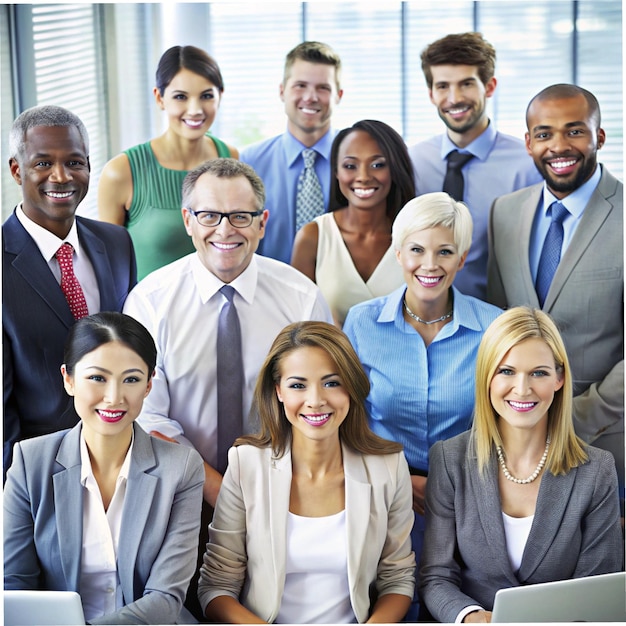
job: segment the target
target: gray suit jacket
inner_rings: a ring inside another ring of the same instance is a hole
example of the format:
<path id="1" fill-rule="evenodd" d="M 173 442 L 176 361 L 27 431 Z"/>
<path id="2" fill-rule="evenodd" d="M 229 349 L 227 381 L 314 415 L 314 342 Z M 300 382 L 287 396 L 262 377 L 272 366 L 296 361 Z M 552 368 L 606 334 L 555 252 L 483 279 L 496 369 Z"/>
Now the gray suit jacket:
<path id="1" fill-rule="evenodd" d="M 623 185 L 603 167 L 601 179 L 586 208 L 572 240 L 561 260 L 542 309 L 553 318 L 561 333 L 566 347 L 574 379 L 574 417 L 577 434 L 590 443 L 602 435 L 613 435 L 622 442 L 612 449 L 623 449 L 624 412 L 623 207 Z M 491 209 L 489 232 L 488 301 L 504 308 L 522 305 L 539 306 L 529 264 L 529 245 L 533 221 L 543 191 L 543 183 L 497 198 Z"/>
<path id="2" fill-rule="evenodd" d="M 202 460 L 194 450 L 151 437 L 135 424 L 135 434 L 124 505 L 117 557 L 119 575 L 125 606 L 118 611 L 93 620 L 93 624 L 119 624 L 132 623 L 157 624 L 175 623 L 179 616 L 189 582 L 195 569 L 204 473 Z M 4 495 L 4 581 L 6 589 L 39 589 L 80 591 L 83 507 L 79 440 L 81 423 L 73 429 L 19 442 L 15 446 L 14 461 L 8 472 Z"/>
<path id="3" fill-rule="evenodd" d="M 480 477 L 470 441 L 472 432 L 468 431 L 451 439 L 435 443 L 430 450 L 429 475 L 426 494 L 426 527 L 419 579 L 421 597 L 436 621 L 453 622 L 462 608 L 477 604 L 490 612 L 497 589 L 619 571 L 622 567 L 624 551 L 619 512 L 616 475 L 613 458 L 605 451 L 592 447 L 587 448 L 589 461 L 563 476 L 555 476 L 547 472 L 542 476 L 534 518 L 519 571 L 514 571 L 508 556 L 498 486 L 498 464 L 494 453 L 484 475 Z"/>
<path id="4" fill-rule="evenodd" d="M 231 596 L 269 623 L 273 622 L 280 608 L 286 572 L 287 525 L 292 474 L 291 455 L 288 451 L 280 460 L 273 457 L 270 449 L 243 445 L 230 450 L 228 467 L 219 495 L 213 520 L 209 528 L 210 537 L 200 574 L 199 595 L 203 611 L 213 598 L 223 595 Z M 396 593 L 413 597 L 415 582 L 415 560 L 411 547 L 410 534 L 414 521 L 411 486 L 407 463 L 403 453 L 384 455 L 361 455 L 344 446 L 345 498 L 348 550 L 348 578 L 352 608 L 359 623 L 366 621 L 370 613 L 370 594 Z"/>

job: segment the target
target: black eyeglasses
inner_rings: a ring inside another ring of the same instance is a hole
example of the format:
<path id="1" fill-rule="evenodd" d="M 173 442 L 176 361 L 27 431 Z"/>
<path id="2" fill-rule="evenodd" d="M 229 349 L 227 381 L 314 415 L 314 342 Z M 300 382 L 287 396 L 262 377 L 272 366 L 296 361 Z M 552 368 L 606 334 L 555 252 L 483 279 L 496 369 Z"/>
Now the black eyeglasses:
<path id="1" fill-rule="evenodd" d="M 251 225 L 254 217 L 262 215 L 263 211 L 261 210 L 250 212 L 237 212 L 227 213 L 204 211 L 195 211 L 188 207 L 187 209 L 197 220 L 200 225 L 207 227 L 217 227 L 225 217 L 233 227 L 240 228 L 245 228 Z"/>

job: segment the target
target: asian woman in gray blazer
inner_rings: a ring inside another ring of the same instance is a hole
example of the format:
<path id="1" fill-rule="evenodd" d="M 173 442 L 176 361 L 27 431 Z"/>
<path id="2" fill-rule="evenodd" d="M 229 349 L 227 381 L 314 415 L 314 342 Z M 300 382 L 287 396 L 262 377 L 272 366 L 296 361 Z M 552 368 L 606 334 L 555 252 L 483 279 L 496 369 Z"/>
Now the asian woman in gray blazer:
<path id="1" fill-rule="evenodd" d="M 624 550 L 620 520 L 616 470 L 610 453 L 584 444 L 574 433 L 572 414 L 572 376 L 564 345 L 555 324 L 545 312 L 519 306 L 504 312 L 487 328 L 478 351 L 476 373 L 476 405 L 472 430 L 432 446 L 426 497 L 426 528 L 419 582 L 420 594 L 433 618 L 442 622 L 490 622 L 495 593 L 503 588 L 613 572 L 622 569 Z"/>
<path id="2" fill-rule="evenodd" d="M 286 327 L 277 337 L 258 377 L 254 404 L 260 416 L 260 434 L 239 439 L 229 453 L 229 464 L 218 498 L 200 576 L 199 599 L 210 621 L 233 623 L 302 623 L 397 622 L 403 618 L 413 597 L 415 560 L 409 535 L 413 524 L 412 495 L 409 470 L 400 445 L 377 437 L 368 428 L 364 402 L 370 385 L 348 338 L 335 326 L 322 322 L 301 322 Z"/>
<path id="3" fill-rule="evenodd" d="M 66 391 L 72 396 L 81 421 L 75 428 L 16 443 L 4 493 L 4 581 L 6 589 L 72 590 L 80 593 L 86 620 L 93 624 L 154 624 L 183 623 L 189 615 L 181 608 L 195 567 L 204 475 L 203 462 L 195 450 L 148 436 L 134 421 L 150 388 L 156 360 L 156 348 L 148 331 L 133 319 L 120 313 L 106 312 L 82 318 L 70 329 L 61 370 Z"/>

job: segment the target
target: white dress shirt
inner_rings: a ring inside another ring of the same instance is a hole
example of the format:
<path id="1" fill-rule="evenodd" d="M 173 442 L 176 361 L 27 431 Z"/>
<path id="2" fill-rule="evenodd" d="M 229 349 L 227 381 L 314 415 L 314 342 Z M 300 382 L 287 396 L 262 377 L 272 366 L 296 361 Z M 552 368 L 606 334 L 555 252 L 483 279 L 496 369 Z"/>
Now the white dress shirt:
<path id="1" fill-rule="evenodd" d="M 76 222 L 74 221 L 68 235 L 62 240 L 51 232 L 31 220 L 24 212 L 20 204 L 16 210 L 16 217 L 36 244 L 58 283 L 61 284 L 61 273 L 58 261 L 55 256 L 61 245 L 67 242 L 74 248 L 73 259 L 73 266 L 74 272 L 83 290 L 89 314 L 100 312 L 100 295 L 96 275 L 90 260 L 80 243 Z"/>
<path id="2" fill-rule="evenodd" d="M 128 474 L 131 458 L 134 436 L 119 473 L 114 494 L 107 510 L 105 511 L 100 491 L 93 473 L 89 455 L 82 432 L 80 442 L 81 466 L 81 483 L 84 487 L 83 512 L 83 531 L 80 584 L 81 596 L 86 621 L 114 612 L 124 606 L 122 591 L 117 571 L 117 555 Z"/>
<path id="3" fill-rule="evenodd" d="M 218 290 L 225 284 L 205 268 L 194 252 L 150 274 L 133 289 L 126 300 L 124 311 L 145 325 L 152 334 L 158 349 L 157 365 L 152 390 L 145 401 L 138 422 L 148 432 L 155 430 L 193 446 L 211 466 L 215 466 L 217 455 L 217 418 L 216 343 L 219 312 L 226 300 Z M 255 254 L 246 270 L 229 284 L 236 290 L 234 301 L 240 321 L 245 384 L 242 390 L 245 416 L 250 409 L 254 387 L 260 368 L 277 334 L 287 325 L 295 321 L 320 320 L 332 323 L 331 313 L 317 286 L 297 270 L 281 262 Z M 244 426 L 244 432 L 256 431 L 256 424 L 249 421 Z"/>

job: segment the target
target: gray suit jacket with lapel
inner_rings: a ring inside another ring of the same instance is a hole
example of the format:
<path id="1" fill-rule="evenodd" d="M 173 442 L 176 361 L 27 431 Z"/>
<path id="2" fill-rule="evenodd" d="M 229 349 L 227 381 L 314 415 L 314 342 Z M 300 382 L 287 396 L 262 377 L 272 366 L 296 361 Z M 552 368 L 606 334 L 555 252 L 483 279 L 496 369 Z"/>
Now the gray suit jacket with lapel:
<path id="1" fill-rule="evenodd" d="M 133 623 L 156 624 L 176 623 L 196 564 L 204 472 L 202 460 L 193 449 L 151 437 L 136 425 L 117 555 L 118 571 L 125 607 L 90 622 L 94 624 L 116 624 Z M 80 591 L 83 509 L 83 491 L 79 442 L 81 423 L 72 429 L 16 443 L 13 466 L 9 469 L 4 494 L 4 581 L 6 589 L 39 589 Z"/>
<path id="2" fill-rule="evenodd" d="M 420 595 L 437 621 L 453 623 L 461 610 L 469 605 L 479 605 L 490 612 L 497 589 L 619 571 L 622 567 L 624 551 L 617 493 L 617 480 L 613 459 L 606 451 L 588 446 L 589 461 L 563 476 L 555 476 L 547 472 L 542 475 L 534 517 L 519 571 L 515 572 L 508 557 L 498 484 L 498 464 L 494 453 L 483 477 L 479 474 L 469 431 L 454 438 L 434 444 L 431 449 L 426 498 L 426 528 L 419 577 Z"/>
<path id="3" fill-rule="evenodd" d="M 609 446 L 610 451 L 621 450 L 621 470 L 623 474 L 624 400 L 623 219 L 623 184 L 602 167 L 602 176 L 584 211 L 573 238 L 561 260 L 542 309 L 554 319 L 562 335 L 567 351 L 574 379 L 574 417 L 577 434 L 590 444 L 600 436 L 612 436 L 616 442 Z M 521 305 L 539 306 L 529 265 L 529 249 L 532 225 L 543 192 L 543 183 L 497 198 L 491 209 L 489 232 L 488 301 L 505 308 Z"/>
<path id="4" fill-rule="evenodd" d="M 199 595 L 203 610 L 214 597 L 225 595 L 233 597 L 264 620 L 272 623 L 280 608 L 286 573 L 287 526 L 292 473 L 290 451 L 278 459 L 273 457 L 270 449 L 243 445 L 229 451 L 229 463 L 219 495 L 213 520 L 209 528 L 210 539 L 200 572 Z M 384 455 L 361 455 L 343 446 L 348 563 L 348 578 L 352 608 L 359 623 L 369 618 L 371 593 L 383 594 L 396 593 L 413 597 L 415 582 L 415 561 L 411 546 L 410 533 L 413 525 L 412 492 L 407 463 L 403 453 Z"/>
<path id="5" fill-rule="evenodd" d="M 11 461 L 11 449 L 15 441 L 73 427 L 78 421 L 72 400 L 65 394 L 59 369 L 63 359 L 63 348 L 69 329 L 75 321 L 60 287 L 35 242 L 13 213 L 2 226 L 3 255 L 2 260 L 2 277 L 4 463 L 5 473 Z M 127 295 L 136 282 L 136 261 L 131 239 L 126 228 L 77 216 L 76 220 L 79 239 L 94 269 L 99 289 L 101 311 L 121 311 Z"/>

